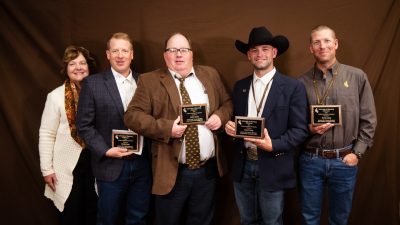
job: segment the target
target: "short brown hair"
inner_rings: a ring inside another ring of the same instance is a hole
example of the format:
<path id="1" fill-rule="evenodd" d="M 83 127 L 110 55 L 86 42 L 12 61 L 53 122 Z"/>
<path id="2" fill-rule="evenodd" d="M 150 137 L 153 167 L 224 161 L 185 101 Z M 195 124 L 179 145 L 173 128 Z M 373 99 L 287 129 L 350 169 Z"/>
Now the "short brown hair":
<path id="1" fill-rule="evenodd" d="M 111 39 L 122 39 L 127 41 L 131 44 L 131 48 L 133 51 L 134 45 L 133 41 L 127 33 L 122 32 L 118 32 L 113 34 L 108 38 L 107 45 L 107 50 L 111 49 L 110 48 L 110 43 Z"/>
<path id="2" fill-rule="evenodd" d="M 63 64 L 60 73 L 68 77 L 67 71 L 67 67 L 69 62 L 75 59 L 80 55 L 78 54 L 82 54 L 84 58 L 85 58 L 88 65 L 89 70 L 89 74 L 92 74 L 96 72 L 96 63 L 94 59 L 90 54 L 90 52 L 85 48 L 80 46 L 70 45 L 65 49 L 63 59 L 62 58 Z"/>
<path id="3" fill-rule="evenodd" d="M 334 30 L 328 26 L 326 25 L 318 25 L 316 26 L 311 30 L 310 35 L 310 44 L 312 40 L 311 39 L 312 34 L 315 32 L 323 30 L 330 30 L 332 32 L 334 40 L 335 38 L 336 40 L 336 34 Z"/>

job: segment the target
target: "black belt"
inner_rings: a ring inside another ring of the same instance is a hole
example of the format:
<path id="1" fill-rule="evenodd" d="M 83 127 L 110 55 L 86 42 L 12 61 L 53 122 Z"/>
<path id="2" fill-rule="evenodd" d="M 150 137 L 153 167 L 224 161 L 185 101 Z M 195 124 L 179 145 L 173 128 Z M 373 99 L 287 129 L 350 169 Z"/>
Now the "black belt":
<path id="1" fill-rule="evenodd" d="M 324 158 L 331 159 L 338 158 L 342 158 L 351 153 L 352 153 L 352 150 L 350 149 L 334 149 L 330 150 L 328 149 L 312 148 L 308 148 L 304 150 L 306 152 L 320 156 Z"/>
<path id="2" fill-rule="evenodd" d="M 257 147 L 245 147 L 246 155 L 246 159 L 253 161 L 258 160 L 258 158 Z M 276 158 L 282 156 L 286 154 L 286 152 L 272 152 L 264 151 L 264 154 L 271 158 Z"/>
<path id="3" fill-rule="evenodd" d="M 199 168 L 205 167 L 208 164 L 212 162 L 215 162 L 216 161 L 215 157 L 211 157 L 213 158 L 210 158 L 206 160 L 200 161 L 199 163 L 200 167 Z M 179 166 L 183 168 L 188 168 L 189 166 L 189 164 L 185 163 L 179 163 Z"/>

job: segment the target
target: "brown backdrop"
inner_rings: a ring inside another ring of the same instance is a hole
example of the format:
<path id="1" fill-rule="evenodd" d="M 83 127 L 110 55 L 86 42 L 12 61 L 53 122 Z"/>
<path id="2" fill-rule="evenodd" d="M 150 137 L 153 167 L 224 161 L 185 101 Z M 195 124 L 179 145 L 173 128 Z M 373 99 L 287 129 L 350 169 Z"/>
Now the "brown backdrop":
<path id="1" fill-rule="evenodd" d="M 318 24 L 326 24 L 336 29 L 339 40 L 338 58 L 340 62 L 362 68 L 368 74 L 375 96 L 378 118 L 378 125 L 374 146 L 361 161 L 359 174 L 350 221 L 351 225 L 399 224 L 399 201 L 400 197 L 399 172 L 400 128 L 399 123 L 400 103 L 400 0 L 339 0 L 335 1 L 319 0 L 261 0 L 232 0 L 228 1 L 208 0 L 199 1 L 187 0 L 163 1 L 148 0 L 144 1 L 124 0 L 102 1 L 79 0 L 0 0 L 0 82 L 1 100 L 0 121 L 0 216 L 0 224 L 56 224 L 56 211 L 52 203 L 43 196 L 43 183 L 39 167 L 38 147 L 38 128 L 47 93 L 62 83 L 63 78 L 59 73 L 64 48 L 71 43 L 86 46 L 95 55 L 101 70 L 108 67 L 105 55 L 105 40 L 112 32 L 123 31 L 129 33 L 137 43 L 134 69 L 140 72 L 150 71 L 163 65 L 162 54 L 164 38 L 171 32 L 181 31 L 193 39 L 196 63 L 214 66 L 220 71 L 230 90 L 235 81 L 249 74 L 252 70 L 246 58 L 234 48 L 235 38 L 246 42 L 251 27 L 265 25 L 275 34 L 284 34 L 290 39 L 290 48 L 277 62 L 278 69 L 296 78 L 312 65 L 313 60 L 307 48 L 310 29 Z M 239 224 L 238 214 L 233 198 L 231 182 L 228 175 L 219 184 L 218 201 L 215 224 Z M 299 218 L 297 194 L 294 189 L 287 194 L 285 214 L 286 224 L 299 224 Z M 226 151 L 230 151 L 230 145 L 226 143 Z"/>

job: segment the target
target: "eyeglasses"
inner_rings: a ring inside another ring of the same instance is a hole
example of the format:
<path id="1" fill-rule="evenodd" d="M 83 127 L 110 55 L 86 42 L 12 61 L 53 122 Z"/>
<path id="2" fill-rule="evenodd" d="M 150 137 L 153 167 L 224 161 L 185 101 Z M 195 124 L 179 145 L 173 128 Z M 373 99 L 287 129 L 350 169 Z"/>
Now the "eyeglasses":
<path id="1" fill-rule="evenodd" d="M 72 62 L 68 63 L 68 66 L 71 67 L 77 67 L 78 65 L 82 67 L 85 66 L 87 66 L 87 62 L 86 61 L 82 61 L 77 63 L 76 62 Z"/>
<path id="2" fill-rule="evenodd" d="M 108 51 L 112 54 L 110 55 L 117 56 L 120 54 L 123 56 L 127 56 L 131 51 L 132 50 L 122 49 L 113 49 Z"/>
<path id="3" fill-rule="evenodd" d="M 166 50 L 165 48 L 165 52 L 172 54 L 177 54 L 179 52 L 182 54 L 186 54 L 192 50 L 189 48 L 167 48 Z"/>

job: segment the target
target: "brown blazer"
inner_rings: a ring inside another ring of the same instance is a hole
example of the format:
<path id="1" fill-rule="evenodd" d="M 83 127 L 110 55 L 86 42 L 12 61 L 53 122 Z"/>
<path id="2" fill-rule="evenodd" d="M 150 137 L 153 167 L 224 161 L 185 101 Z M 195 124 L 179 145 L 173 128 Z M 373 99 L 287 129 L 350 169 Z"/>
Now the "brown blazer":
<path id="1" fill-rule="evenodd" d="M 140 76 L 135 94 L 127 109 L 124 119 L 127 127 L 152 140 L 151 148 L 152 152 L 153 185 L 152 190 L 152 194 L 163 195 L 168 194 L 174 187 L 178 171 L 178 158 L 182 143 L 179 139 L 172 138 L 171 133 L 174 120 L 178 117 L 178 110 L 181 103 L 179 92 L 172 76 L 167 68 L 166 68 L 143 74 Z M 194 66 L 195 74 L 204 86 L 209 98 L 209 115 L 215 114 L 218 115 L 222 122 L 222 129 L 224 124 L 231 118 L 232 112 L 232 104 L 231 99 L 224 86 L 217 71 L 214 68 L 206 66 Z M 227 170 L 226 160 L 220 147 L 216 132 L 213 132 L 216 149 L 215 148 L 219 174 L 221 177 Z"/>

